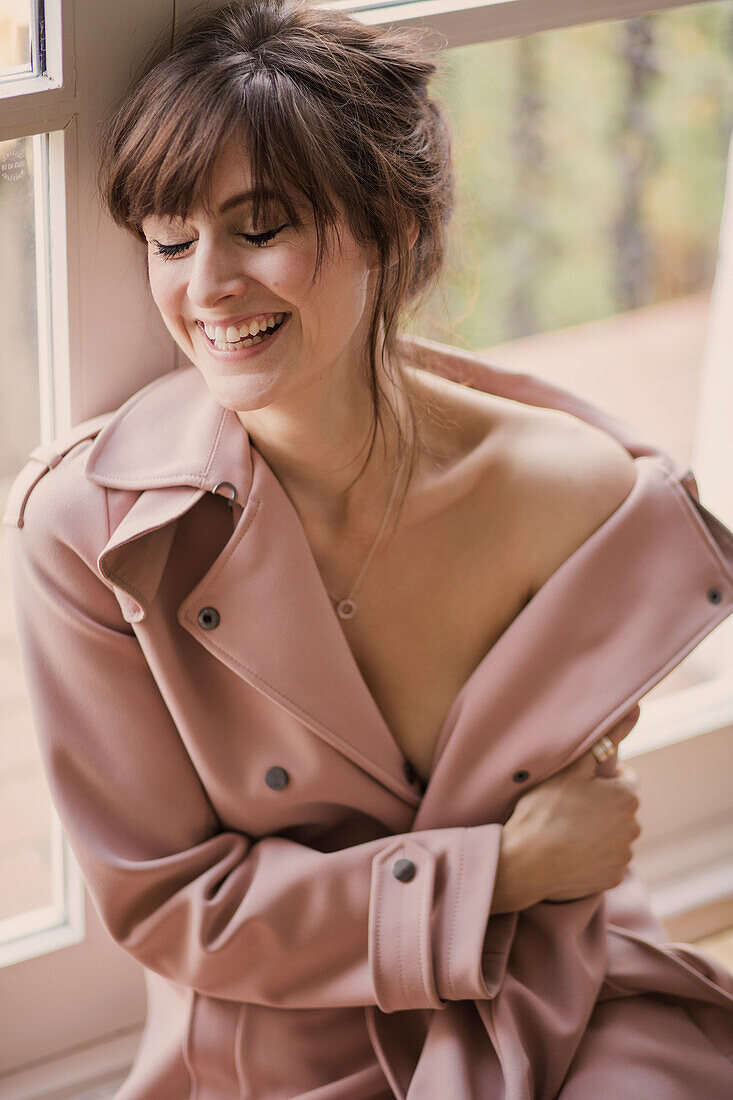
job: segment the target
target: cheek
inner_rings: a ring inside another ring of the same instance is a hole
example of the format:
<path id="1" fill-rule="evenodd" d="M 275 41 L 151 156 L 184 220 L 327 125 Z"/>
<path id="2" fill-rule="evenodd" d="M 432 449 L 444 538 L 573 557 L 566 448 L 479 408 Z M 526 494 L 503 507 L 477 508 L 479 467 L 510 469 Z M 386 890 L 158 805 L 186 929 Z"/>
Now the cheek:
<path id="1" fill-rule="evenodd" d="M 149 284 L 153 298 L 159 310 L 165 315 L 170 313 L 171 306 L 175 298 L 174 283 L 170 275 L 166 274 L 159 264 L 150 262 L 148 276 Z"/>
<path id="2" fill-rule="evenodd" d="M 316 256 L 309 253 L 293 250 L 272 258 L 274 262 L 263 266 L 261 281 L 268 286 L 282 299 L 295 305 L 307 302 L 310 295 L 310 284 Z"/>
<path id="3" fill-rule="evenodd" d="M 353 256 L 347 251 L 324 255 L 323 262 L 316 281 L 311 285 L 316 256 L 315 250 L 298 260 L 298 277 L 301 289 L 300 300 L 306 312 L 320 316 L 319 327 L 335 328 L 350 327 L 361 315 L 365 307 L 368 287 L 368 269 L 362 264 L 360 256 Z"/>

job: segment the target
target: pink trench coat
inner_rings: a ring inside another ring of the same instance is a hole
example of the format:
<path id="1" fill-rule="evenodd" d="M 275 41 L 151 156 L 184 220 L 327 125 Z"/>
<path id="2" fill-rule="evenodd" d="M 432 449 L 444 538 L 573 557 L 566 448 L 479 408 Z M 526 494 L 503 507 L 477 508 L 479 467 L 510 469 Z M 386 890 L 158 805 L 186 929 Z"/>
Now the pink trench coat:
<path id="1" fill-rule="evenodd" d="M 632 867 L 620 887 L 579 900 L 489 916 L 501 829 L 520 795 L 585 752 L 733 610 L 733 534 L 698 501 L 695 477 L 602 410 L 532 376 L 495 367 L 479 357 L 414 338 L 405 342 L 416 362 L 455 380 L 520 402 L 565 410 L 615 435 L 635 459 L 637 482 L 615 513 L 547 580 L 469 676 L 444 722 L 426 790 L 413 776 L 363 679 L 326 593 L 294 506 L 233 413 L 217 404 L 195 366 L 166 373 L 108 413 L 33 451 L 12 487 L 6 516 L 17 627 L 33 713 L 52 796 L 101 918 L 116 941 L 144 966 L 149 1019 L 133 1067 L 116 1100 L 532 1100 L 729 1100 L 733 1095 L 733 976 L 712 958 L 688 945 L 667 943 Z"/>

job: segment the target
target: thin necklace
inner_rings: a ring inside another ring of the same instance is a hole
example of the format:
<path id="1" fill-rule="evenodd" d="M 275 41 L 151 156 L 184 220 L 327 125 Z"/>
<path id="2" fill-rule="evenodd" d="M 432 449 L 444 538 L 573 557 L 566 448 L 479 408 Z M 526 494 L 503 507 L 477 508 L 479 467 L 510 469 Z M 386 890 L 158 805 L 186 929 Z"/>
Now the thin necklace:
<path id="1" fill-rule="evenodd" d="M 341 619 L 349 619 L 353 617 L 358 609 L 353 597 L 375 551 L 392 510 L 402 471 L 405 465 L 406 456 L 404 456 L 399 466 L 391 495 L 379 529 L 364 563 L 350 591 L 346 597 L 340 598 L 327 590 L 328 594 L 336 603 L 336 611 Z"/>

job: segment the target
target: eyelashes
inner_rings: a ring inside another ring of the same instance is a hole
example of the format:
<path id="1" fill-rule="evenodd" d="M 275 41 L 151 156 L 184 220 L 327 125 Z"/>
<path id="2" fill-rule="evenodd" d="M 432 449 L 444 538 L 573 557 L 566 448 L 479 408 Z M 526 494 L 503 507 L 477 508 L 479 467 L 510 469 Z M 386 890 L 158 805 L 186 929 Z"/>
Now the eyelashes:
<path id="1" fill-rule="evenodd" d="M 238 236 L 243 237 L 248 243 L 252 244 L 256 247 L 262 247 L 270 241 L 287 226 L 281 224 L 278 228 L 266 231 L 260 234 L 248 234 L 241 231 L 236 231 Z M 157 247 L 154 251 L 154 255 L 159 255 L 165 258 L 172 258 L 185 253 L 190 246 L 194 241 L 185 242 L 169 245 L 164 245 L 156 241 L 152 241 Z"/>

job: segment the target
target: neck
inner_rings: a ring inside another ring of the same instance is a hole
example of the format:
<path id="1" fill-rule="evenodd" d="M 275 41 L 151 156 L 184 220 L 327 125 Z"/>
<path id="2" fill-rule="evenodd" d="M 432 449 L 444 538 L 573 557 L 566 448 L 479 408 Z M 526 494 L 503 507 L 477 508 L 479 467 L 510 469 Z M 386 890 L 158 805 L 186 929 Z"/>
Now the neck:
<path id="1" fill-rule="evenodd" d="M 385 397 L 394 411 L 408 445 L 412 435 L 406 397 L 382 368 L 378 357 L 377 365 L 383 403 L 382 430 L 378 428 L 371 454 L 362 475 L 351 485 L 364 463 L 369 442 L 373 413 L 371 397 L 365 371 L 331 372 L 318 378 L 318 384 L 287 395 L 285 399 L 261 409 L 237 413 L 253 444 L 271 468 L 301 515 L 334 533 L 347 529 L 373 531 L 374 521 L 373 510 L 383 509 L 394 485 L 398 467 L 398 435 L 393 416 L 384 403 Z"/>

